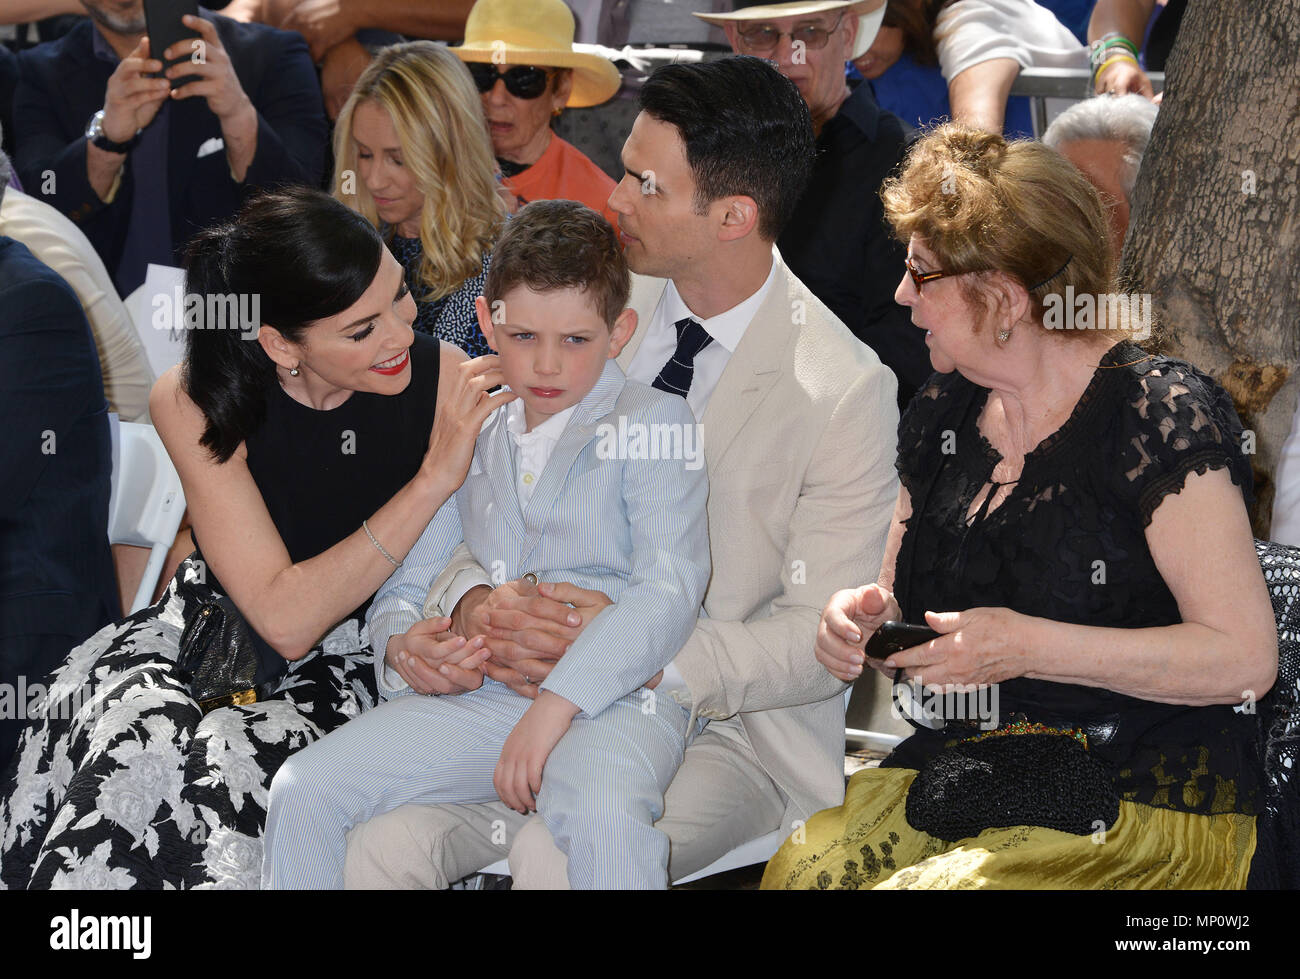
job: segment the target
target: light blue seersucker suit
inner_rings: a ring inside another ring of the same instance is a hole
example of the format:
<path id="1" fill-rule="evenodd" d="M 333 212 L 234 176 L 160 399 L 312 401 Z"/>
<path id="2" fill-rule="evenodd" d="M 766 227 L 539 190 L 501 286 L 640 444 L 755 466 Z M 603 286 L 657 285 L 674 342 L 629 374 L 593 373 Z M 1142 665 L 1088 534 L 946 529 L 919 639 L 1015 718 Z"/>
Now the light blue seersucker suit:
<path id="1" fill-rule="evenodd" d="M 500 408 L 483 427 L 464 486 L 437 513 L 400 568 L 379 591 L 367 616 L 380 690 L 389 700 L 289 758 L 273 782 L 268 809 L 264 887 L 342 887 L 346 831 L 354 824 L 407 803 L 464 803 L 496 800 L 492 777 L 504 741 L 532 701 L 489 679 L 478 690 L 456 696 L 420 696 L 404 686 L 382 664 L 388 640 L 418 622 L 429 587 L 462 539 L 483 567 L 510 581 L 532 571 L 541 580 L 567 581 L 606 593 L 615 602 L 590 623 L 541 685 L 578 705 L 580 712 L 547 761 L 536 805 L 568 859 L 572 887 L 666 887 L 668 840 L 652 826 L 662 813 L 664 792 L 682 760 L 689 715 L 673 701 L 639 689 L 672 659 L 694 629 L 710 574 L 706 509 L 707 479 L 703 458 L 625 458 L 648 454 L 611 439 L 610 432 L 682 433 L 681 446 L 698 448 L 696 422 L 684 399 L 627 379 L 612 359 L 592 389 L 575 409 L 522 512 L 516 490 L 514 449 Z M 667 438 L 651 438 L 640 446 L 669 444 Z"/>

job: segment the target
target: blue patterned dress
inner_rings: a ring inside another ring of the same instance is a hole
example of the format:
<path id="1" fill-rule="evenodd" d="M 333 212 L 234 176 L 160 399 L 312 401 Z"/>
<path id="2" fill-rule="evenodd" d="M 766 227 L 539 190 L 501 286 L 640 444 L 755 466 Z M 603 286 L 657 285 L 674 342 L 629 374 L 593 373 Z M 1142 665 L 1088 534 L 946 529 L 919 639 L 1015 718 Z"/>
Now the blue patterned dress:
<path id="1" fill-rule="evenodd" d="M 431 300 L 422 299 L 429 289 L 420 279 L 422 248 L 419 238 L 405 238 L 394 234 L 387 239 L 389 249 L 403 266 L 405 280 L 417 302 L 417 316 L 413 325 L 415 330 L 448 342 L 462 349 L 472 358 L 492 352 L 478 327 L 474 306 L 475 297 L 482 295 L 490 262 L 490 252 L 485 252 L 480 272 L 464 280 L 460 287 L 446 296 Z"/>

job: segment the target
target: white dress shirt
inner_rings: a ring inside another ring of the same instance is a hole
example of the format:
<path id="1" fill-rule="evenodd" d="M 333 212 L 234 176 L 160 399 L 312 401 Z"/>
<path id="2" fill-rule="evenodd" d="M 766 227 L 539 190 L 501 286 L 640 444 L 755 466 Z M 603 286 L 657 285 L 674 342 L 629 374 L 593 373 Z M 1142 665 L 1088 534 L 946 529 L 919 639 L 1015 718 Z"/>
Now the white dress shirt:
<path id="1" fill-rule="evenodd" d="M 526 508 L 539 479 L 556 445 L 577 405 L 575 405 L 553 415 L 531 431 L 526 431 L 525 411 L 523 401 L 518 399 L 505 406 L 507 431 L 515 448 L 514 458 L 516 477 L 516 489 L 522 511 Z"/>
<path id="2" fill-rule="evenodd" d="M 677 338 L 675 323 L 686 317 L 694 318 L 714 340 L 695 357 L 692 383 L 686 400 L 697 420 L 702 420 L 709 400 L 729 360 L 774 281 L 777 266 L 774 261 L 766 279 L 756 292 L 729 310 L 707 319 L 695 315 L 685 304 L 673 283 L 669 282 L 659 303 L 650 319 L 646 333 L 627 371 L 628 378 L 648 384 L 652 383 L 676 350 Z"/>

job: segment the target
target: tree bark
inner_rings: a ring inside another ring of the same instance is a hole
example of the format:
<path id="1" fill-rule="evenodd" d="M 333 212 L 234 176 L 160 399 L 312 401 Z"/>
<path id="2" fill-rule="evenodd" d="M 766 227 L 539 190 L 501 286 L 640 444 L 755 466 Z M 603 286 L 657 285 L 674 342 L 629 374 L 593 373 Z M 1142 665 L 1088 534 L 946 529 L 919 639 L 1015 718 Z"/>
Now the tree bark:
<path id="1" fill-rule="evenodd" d="M 1300 0 L 1190 0 L 1167 70 L 1164 99 L 1134 192 L 1130 229 L 1123 256 L 1122 277 L 1133 290 L 1152 294 L 1161 348 L 1211 374 L 1231 395 L 1245 427 L 1253 436 L 1256 505 L 1251 515 L 1256 536 L 1267 538 L 1274 491 L 1273 476 L 1300 392 L 1300 123 Z"/>

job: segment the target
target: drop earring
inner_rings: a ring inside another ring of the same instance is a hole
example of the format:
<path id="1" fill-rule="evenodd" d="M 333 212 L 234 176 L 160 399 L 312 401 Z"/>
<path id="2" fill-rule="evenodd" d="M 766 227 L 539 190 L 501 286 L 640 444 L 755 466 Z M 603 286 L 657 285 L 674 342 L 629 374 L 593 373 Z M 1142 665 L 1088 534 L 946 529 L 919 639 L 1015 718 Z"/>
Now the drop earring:
<path id="1" fill-rule="evenodd" d="M 294 366 L 296 367 L 291 368 L 289 372 L 291 376 L 296 377 L 300 375 L 300 371 L 299 366 Z"/>

